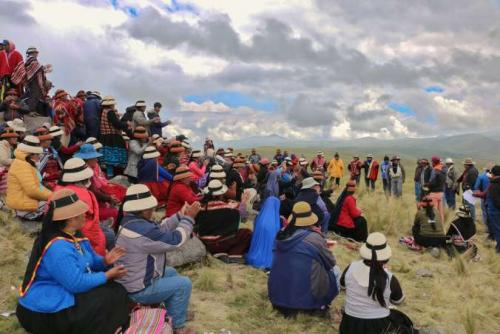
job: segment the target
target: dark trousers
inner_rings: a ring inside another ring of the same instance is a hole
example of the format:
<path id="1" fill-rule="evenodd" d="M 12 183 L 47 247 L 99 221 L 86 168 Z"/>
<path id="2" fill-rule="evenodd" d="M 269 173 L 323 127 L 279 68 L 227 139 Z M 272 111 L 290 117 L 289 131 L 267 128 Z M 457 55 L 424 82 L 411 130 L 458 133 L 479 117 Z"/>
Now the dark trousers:
<path id="1" fill-rule="evenodd" d="M 355 181 L 357 185 L 359 185 L 360 179 L 360 175 L 355 175 L 357 176 L 351 176 L 351 180 L 354 180 Z"/>
<path id="2" fill-rule="evenodd" d="M 383 182 L 383 187 L 384 193 L 388 196 L 392 195 L 391 194 L 391 187 L 390 183 L 388 179 L 383 178 L 382 180 Z"/>
<path id="3" fill-rule="evenodd" d="M 247 252 L 249 248 L 252 236 L 252 231 L 248 229 L 240 229 L 237 233 L 231 236 L 227 237 L 223 237 L 219 240 L 213 241 L 209 241 L 201 239 L 205 245 L 207 249 L 211 254 L 226 253 L 230 256 L 241 256 Z"/>
<path id="4" fill-rule="evenodd" d="M 375 185 L 376 181 L 374 180 L 370 180 L 372 179 L 365 178 L 365 184 L 367 189 L 375 190 Z"/>
<path id="5" fill-rule="evenodd" d="M 350 238 L 359 242 L 365 242 L 368 235 L 367 224 L 366 219 L 362 216 L 361 216 L 354 219 L 355 228 L 347 228 L 343 226 L 333 225 L 332 230 L 336 233 L 346 238 Z"/>
<path id="6" fill-rule="evenodd" d="M 450 188 L 446 188 L 445 191 L 445 197 L 447 205 L 449 208 L 454 210 L 456 207 L 456 195 L 455 190 Z"/>

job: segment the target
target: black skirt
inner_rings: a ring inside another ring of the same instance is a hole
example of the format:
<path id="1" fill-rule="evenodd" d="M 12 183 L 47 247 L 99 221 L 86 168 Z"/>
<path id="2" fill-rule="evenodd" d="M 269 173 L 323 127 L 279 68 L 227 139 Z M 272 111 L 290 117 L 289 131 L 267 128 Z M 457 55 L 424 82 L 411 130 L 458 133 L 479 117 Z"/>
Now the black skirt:
<path id="1" fill-rule="evenodd" d="M 403 313 L 397 310 L 390 310 L 390 314 L 387 318 L 371 319 L 363 319 L 350 316 L 344 313 L 340 326 L 339 331 L 340 334 L 384 334 L 388 333 L 395 334 L 418 334 L 418 330 L 414 329 L 412 321 Z"/>
<path id="2" fill-rule="evenodd" d="M 65 309 L 55 313 L 41 313 L 32 311 L 18 304 L 16 313 L 20 323 L 25 330 L 33 334 L 66 334 L 89 333 L 112 334 L 116 332 L 118 328 L 127 328 L 129 323 L 129 313 L 128 306 L 129 300 L 126 291 L 119 283 L 111 282 L 93 289 L 85 293 L 75 294 L 75 304 L 72 308 Z"/>

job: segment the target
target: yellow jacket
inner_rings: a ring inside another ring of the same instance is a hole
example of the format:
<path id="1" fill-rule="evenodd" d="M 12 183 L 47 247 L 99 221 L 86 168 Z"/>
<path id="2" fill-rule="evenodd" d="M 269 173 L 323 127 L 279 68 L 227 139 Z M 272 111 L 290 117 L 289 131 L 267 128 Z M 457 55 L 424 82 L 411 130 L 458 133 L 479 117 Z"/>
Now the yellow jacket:
<path id="1" fill-rule="evenodd" d="M 344 164 L 342 160 L 340 159 L 338 160 L 332 159 L 329 164 L 328 169 L 328 171 L 329 177 L 342 178 L 344 174 Z"/>
<path id="2" fill-rule="evenodd" d="M 27 162 L 26 159 L 27 153 L 19 150 L 14 151 L 15 158 L 9 170 L 7 181 L 7 188 L 6 203 L 9 208 L 17 210 L 28 211 L 33 211 L 37 210 L 39 202 L 48 200 L 52 192 L 41 185 L 40 178 L 37 169 Z"/>

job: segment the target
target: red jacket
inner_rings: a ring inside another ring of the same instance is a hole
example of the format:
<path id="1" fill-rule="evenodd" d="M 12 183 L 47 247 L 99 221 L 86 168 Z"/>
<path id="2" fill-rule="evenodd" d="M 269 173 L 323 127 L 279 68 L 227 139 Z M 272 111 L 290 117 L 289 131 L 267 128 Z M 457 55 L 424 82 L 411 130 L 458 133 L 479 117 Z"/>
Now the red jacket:
<path id="1" fill-rule="evenodd" d="M 341 210 L 338 220 L 337 225 L 342 226 L 346 228 L 355 228 L 354 219 L 360 217 L 362 213 L 360 209 L 357 208 L 356 203 L 356 199 L 352 195 L 348 195 L 345 199 L 343 204 Z"/>
<path id="2" fill-rule="evenodd" d="M 172 186 L 172 188 L 170 191 L 170 195 L 168 199 L 166 211 L 166 216 L 169 217 L 173 215 L 181 210 L 185 202 L 191 204 L 194 202 L 199 200 L 199 197 L 195 194 L 190 186 L 183 183 L 179 181 L 175 181 Z"/>
<path id="3" fill-rule="evenodd" d="M 6 52 L 3 50 L 1 51 L 0 52 L 0 78 L 4 77 L 2 76 L 7 76 L 11 73 L 9 64 Z"/>
<path id="4" fill-rule="evenodd" d="M 92 247 L 97 254 L 104 256 L 106 251 L 106 241 L 105 236 L 100 226 L 100 221 L 99 206 L 95 195 L 90 191 L 84 188 L 73 185 L 69 185 L 62 187 L 57 185 L 55 190 L 66 189 L 71 189 L 77 194 L 78 198 L 84 202 L 89 206 L 89 210 L 86 212 L 85 217 L 86 222 L 84 226 L 81 230 L 84 236 L 88 238 Z"/>

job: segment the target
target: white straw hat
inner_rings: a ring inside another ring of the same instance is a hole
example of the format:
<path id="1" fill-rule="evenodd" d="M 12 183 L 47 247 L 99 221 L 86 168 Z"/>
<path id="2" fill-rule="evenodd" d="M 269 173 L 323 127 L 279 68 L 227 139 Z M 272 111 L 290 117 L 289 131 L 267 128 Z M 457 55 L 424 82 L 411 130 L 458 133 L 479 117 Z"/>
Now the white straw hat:
<path id="1" fill-rule="evenodd" d="M 23 142 L 18 145 L 17 148 L 18 149 L 23 152 L 28 153 L 37 154 L 41 154 L 43 153 L 43 149 L 40 145 L 40 141 L 38 137 L 30 135 L 29 135 L 24 138 Z"/>
<path id="2" fill-rule="evenodd" d="M 222 183 L 219 179 L 214 179 L 209 182 L 208 186 L 204 188 L 204 193 L 207 194 L 211 193 L 212 195 L 217 196 L 222 195 L 226 193 L 228 189 L 228 187 Z"/>
<path id="3" fill-rule="evenodd" d="M 116 105 L 116 103 L 115 99 L 111 96 L 106 96 L 102 99 L 101 104 L 103 106 L 111 106 Z"/>
<path id="4" fill-rule="evenodd" d="M 302 186 L 301 189 L 309 189 L 315 186 L 321 185 L 313 178 L 311 177 L 307 177 L 309 178 L 305 178 L 302 182 Z"/>
<path id="5" fill-rule="evenodd" d="M 223 179 L 227 176 L 222 166 L 218 165 L 213 165 L 211 168 L 209 175 L 209 179 Z"/>
<path id="6" fill-rule="evenodd" d="M 142 157 L 144 159 L 152 159 L 156 158 L 160 156 L 160 154 L 154 146 L 148 146 L 145 150 Z"/>
<path id="7" fill-rule="evenodd" d="M 146 104 L 144 100 L 139 100 L 135 103 L 135 107 L 146 107 Z"/>
<path id="8" fill-rule="evenodd" d="M 21 119 L 16 118 L 11 121 L 8 121 L 7 124 L 10 127 L 14 129 L 14 131 L 19 132 L 26 132 L 26 127 L 24 121 Z"/>
<path id="9" fill-rule="evenodd" d="M 453 162 L 452 158 L 446 158 L 445 163 L 448 164 L 453 164 Z"/>
<path id="10" fill-rule="evenodd" d="M 195 158 L 199 158 L 203 156 L 200 150 L 194 150 L 193 152 L 192 150 L 191 157 L 197 159 Z"/>
<path id="11" fill-rule="evenodd" d="M 371 260 L 374 252 L 375 252 L 377 261 L 384 261 L 388 260 L 392 256 L 392 252 L 391 247 L 387 244 L 387 240 L 384 234 L 377 232 L 369 234 L 365 244 L 362 245 L 360 249 L 360 254 L 363 259 L 367 260 Z"/>
<path id="12" fill-rule="evenodd" d="M 49 134 L 53 137 L 62 136 L 63 134 L 63 133 L 62 129 L 58 126 L 51 126 L 49 129 Z"/>
<path id="13" fill-rule="evenodd" d="M 63 170 L 62 182 L 71 183 L 83 181 L 89 179 L 93 176 L 93 171 L 88 166 L 83 159 L 77 158 L 71 158 L 65 162 Z"/>
<path id="14" fill-rule="evenodd" d="M 134 212 L 141 211 L 149 209 L 156 208 L 158 204 L 157 200 L 151 193 L 149 189 L 146 185 L 142 184 L 137 184 L 130 186 L 127 190 L 126 195 L 124 200 L 123 209 L 124 212 Z"/>
<path id="15" fill-rule="evenodd" d="M 307 160 L 304 158 L 300 158 L 299 161 L 299 165 L 304 166 L 308 164 Z"/>
<path id="16" fill-rule="evenodd" d="M 103 146 L 97 139 L 93 137 L 89 137 L 85 142 L 87 144 L 92 144 L 96 151 L 97 150 L 101 149 Z"/>

